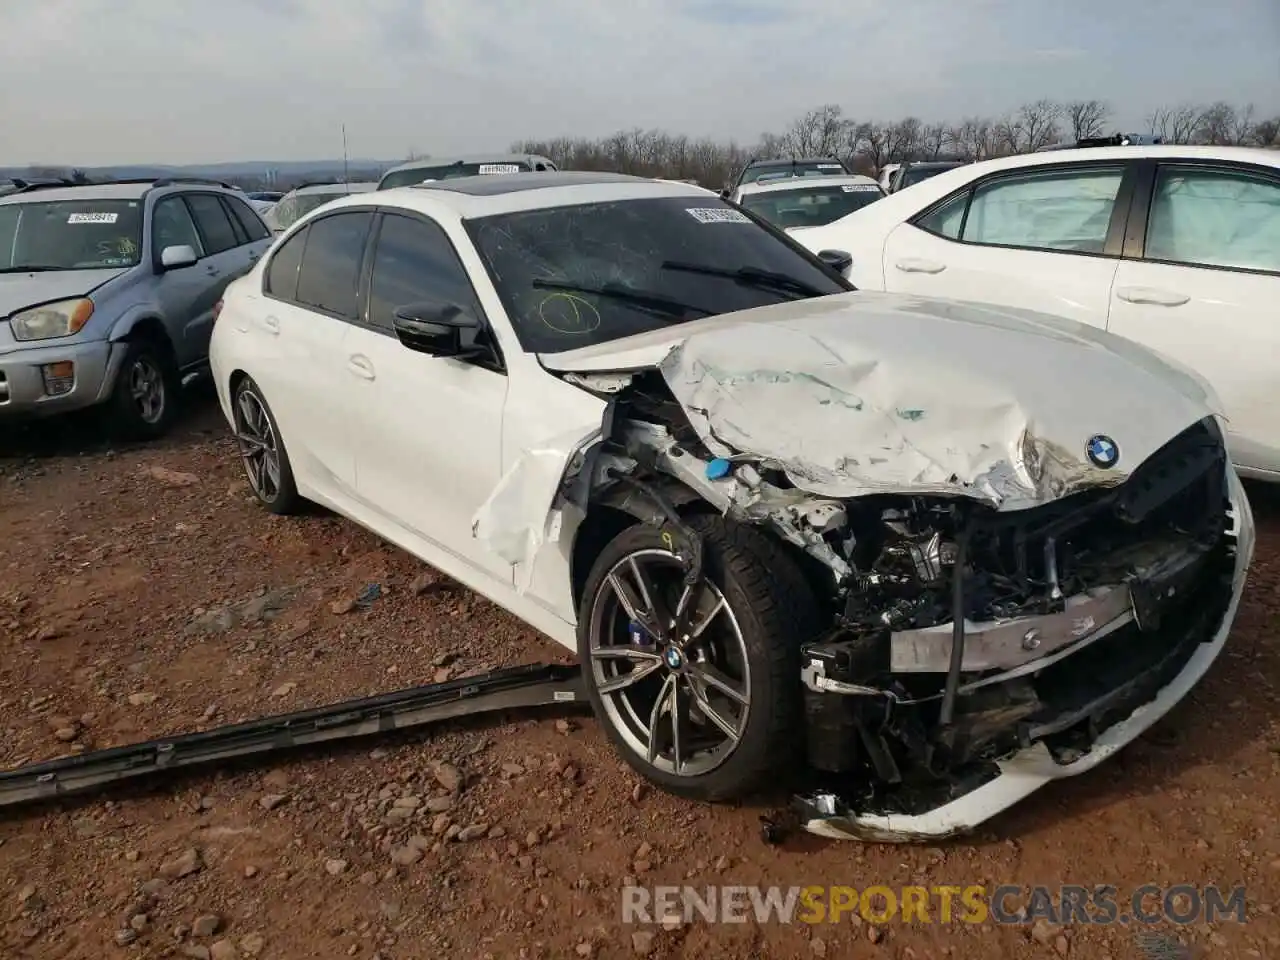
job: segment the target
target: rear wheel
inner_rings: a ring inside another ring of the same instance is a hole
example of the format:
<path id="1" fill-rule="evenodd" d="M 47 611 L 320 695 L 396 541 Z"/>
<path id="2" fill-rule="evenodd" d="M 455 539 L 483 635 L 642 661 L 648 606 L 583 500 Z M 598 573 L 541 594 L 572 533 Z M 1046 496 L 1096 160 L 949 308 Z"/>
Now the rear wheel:
<path id="1" fill-rule="evenodd" d="M 720 800 L 744 797 L 781 776 L 801 753 L 800 645 L 818 631 L 817 606 L 799 567 L 778 542 L 754 528 L 715 517 L 694 517 L 688 521 L 704 542 L 704 580 L 693 589 L 683 585 L 684 563 L 673 550 L 670 536 L 645 524 L 628 528 L 607 545 L 596 560 L 586 586 L 579 618 L 579 653 L 592 706 L 611 741 L 635 770 L 670 792 L 695 799 Z"/>
<path id="2" fill-rule="evenodd" d="M 235 432 L 247 478 L 253 493 L 269 512 L 284 515 L 297 512 L 303 503 L 295 484 L 289 459 L 275 420 L 259 388 L 251 378 L 245 377 L 235 388 L 232 399 Z"/>
<path id="3" fill-rule="evenodd" d="M 168 432 L 177 416 L 180 385 L 176 370 L 167 348 L 151 339 L 145 338 L 127 342 L 125 355 L 114 385 L 109 412 L 111 429 L 125 440 L 156 440 Z"/>

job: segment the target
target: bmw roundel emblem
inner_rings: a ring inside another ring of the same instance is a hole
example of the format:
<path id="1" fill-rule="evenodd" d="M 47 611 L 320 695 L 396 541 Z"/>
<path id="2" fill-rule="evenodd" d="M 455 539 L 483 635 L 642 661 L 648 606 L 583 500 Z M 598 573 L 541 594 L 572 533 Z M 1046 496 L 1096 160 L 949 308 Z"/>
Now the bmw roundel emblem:
<path id="1" fill-rule="evenodd" d="M 673 646 L 666 649 L 665 658 L 668 667 L 673 670 L 678 670 L 682 665 L 682 657 L 680 651 Z"/>
<path id="2" fill-rule="evenodd" d="M 1098 468 L 1107 469 L 1115 466 L 1119 459 L 1119 447 L 1112 438 L 1100 434 L 1090 437 L 1085 446 L 1085 452 L 1090 462 Z"/>

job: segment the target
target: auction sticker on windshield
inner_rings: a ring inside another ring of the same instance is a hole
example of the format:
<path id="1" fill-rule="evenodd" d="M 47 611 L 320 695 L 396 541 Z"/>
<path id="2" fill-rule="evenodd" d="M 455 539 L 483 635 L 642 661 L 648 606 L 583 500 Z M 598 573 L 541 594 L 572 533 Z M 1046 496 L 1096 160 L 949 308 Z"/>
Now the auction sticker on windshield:
<path id="1" fill-rule="evenodd" d="M 480 164 L 478 168 L 479 175 L 512 174 L 519 173 L 522 168 L 517 164 Z"/>
<path id="2" fill-rule="evenodd" d="M 750 219 L 738 211 L 726 208 L 686 208 L 687 212 L 696 219 L 703 223 L 722 223 L 726 222 L 741 223 L 751 223 Z"/>
<path id="3" fill-rule="evenodd" d="M 847 184 L 842 186 L 843 192 L 879 192 L 880 188 L 876 185 L 872 184 Z"/>
<path id="4" fill-rule="evenodd" d="M 104 212 L 102 213 L 71 213 L 68 218 L 68 224 L 87 223 L 113 224 L 117 222 L 118 218 L 118 214 L 113 212 L 109 213 Z"/>

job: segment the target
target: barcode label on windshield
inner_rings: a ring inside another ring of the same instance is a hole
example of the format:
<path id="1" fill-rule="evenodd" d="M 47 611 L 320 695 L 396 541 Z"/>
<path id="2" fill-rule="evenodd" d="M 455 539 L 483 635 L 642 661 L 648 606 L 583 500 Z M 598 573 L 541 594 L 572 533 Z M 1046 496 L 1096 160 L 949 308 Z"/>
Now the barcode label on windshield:
<path id="1" fill-rule="evenodd" d="M 823 164 L 817 164 L 816 168 L 820 170 L 841 170 L 844 168 L 839 164 L 825 163 Z"/>
<path id="2" fill-rule="evenodd" d="M 842 186 L 843 192 L 879 192 L 880 188 L 876 185 L 872 184 L 847 184 Z"/>
<path id="3" fill-rule="evenodd" d="M 74 213 L 70 214 L 67 220 L 68 224 L 87 223 L 114 224 L 118 219 L 118 214 L 113 212 L 111 213 Z"/>
<path id="4" fill-rule="evenodd" d="M 750 219 L 739 211 L 726 208 L 686 208 L 688 213 L 702 223 L 751 223 Z"/>
<path id="5" fill-rule="evenodd" d="M 522 169 L 520 165 L 516 164 L 481 164 L 478 168 L 478 175 L 510 174 L 519 173 Z"/>

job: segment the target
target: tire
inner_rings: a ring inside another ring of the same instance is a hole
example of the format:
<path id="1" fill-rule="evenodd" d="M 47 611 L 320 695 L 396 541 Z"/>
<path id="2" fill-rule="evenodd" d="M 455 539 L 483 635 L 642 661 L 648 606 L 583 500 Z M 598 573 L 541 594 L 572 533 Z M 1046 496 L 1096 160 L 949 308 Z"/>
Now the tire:
<path id="1" fill-rule="evenodd" d="M 616 592 L 613 578 L 621 577 L 624 593 L 635 581 L 635 567 L 648 578 L 650 591 L 666 595 L 667 610 L 673 610 L 682 587 L 681 570 L 670 549 L 671 533 L 645 524 L 628 527 L 606 546 L 595 561 L 585 587 L 579 613 L 578 650 L 590 702 L 609 739 L 633 769 L 668 792 L 694 800 L 715 801 L 741 799 L 782 778 L 804 752 L 800 668 L 800 646 L 815 636 L 821 626 L 815 596 L 795 560 L 761 530 L 714 516 L 695 516 L 686 521 L 703 539 L 704 583 L 690 624 L 695 628 L 721 599 L 725 603 L 701 635 L 677 650 L 678 667 L 665 657 L 671 649 L 636 624 Z M 652 705 L 675 682 L 681 709 L 694 705 L 679 737 L 685 762 L 676 770 L 669 714 L 664 710 L 655 727 Z M 704 680 L 710 664 L 739 697 L 746 693 L 747 706 Z M 651 763 L 645 731 L 657 728 L 662 746 Z M 718 736 L 724 743 L 699 756 L 691 751 L 699 738 L 712 743 Z M 707 703 L 728 727 L 712 721 L 702 706 Z M 643 605 L 639 592 L 629 590 L 632 606 Z M 642 652 L 646 655 L 624 669 L 622 665 Z M 610 650 L 627 650 L 627 657 L 608 654 Z"/>
<path id="2" fill-rule="evenodd" d="M 289 515 L 299 512 L 303 506 L 303 501 L 297 490 L 289 458 L 276 421 L 258 385 L 247 375 L 235 388 L 232 398 L 232 408 L 238 444 L 247 479 L 256 498 L 269 512 L 279 515 Z"/>
<path id="3" fill-rule="evenodd" d="M 167 434 L 176 420 L 180 401 L 181 384 L 170 353 L 165 346 L 147 337 L 126 341 L 126 349 L 108 404 L 109 429 L 121 439 L 137 441 L 155 440 Z"/>

